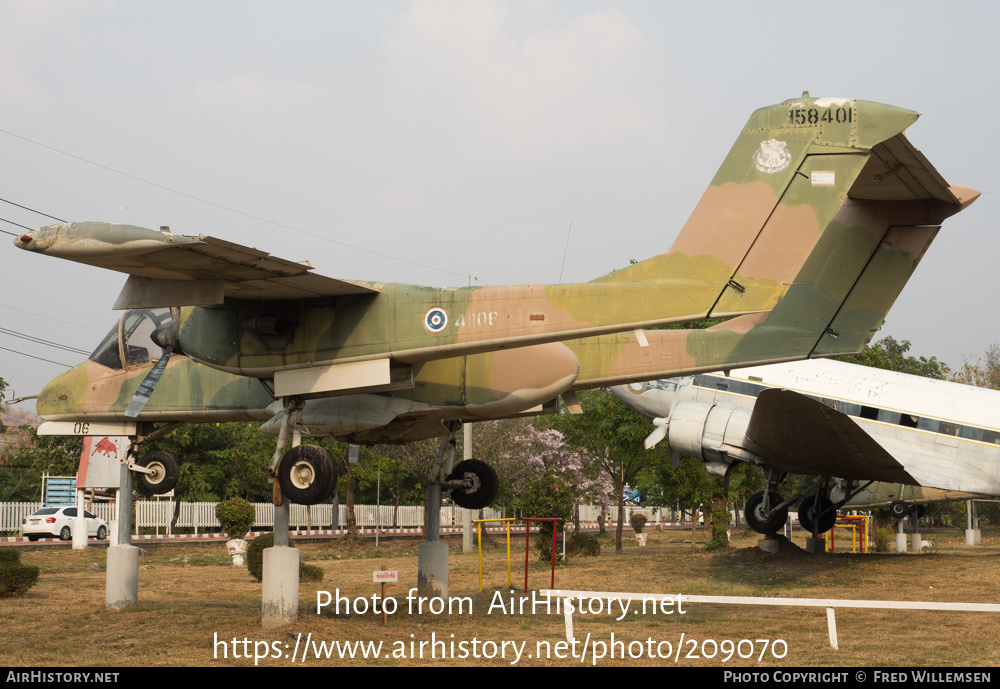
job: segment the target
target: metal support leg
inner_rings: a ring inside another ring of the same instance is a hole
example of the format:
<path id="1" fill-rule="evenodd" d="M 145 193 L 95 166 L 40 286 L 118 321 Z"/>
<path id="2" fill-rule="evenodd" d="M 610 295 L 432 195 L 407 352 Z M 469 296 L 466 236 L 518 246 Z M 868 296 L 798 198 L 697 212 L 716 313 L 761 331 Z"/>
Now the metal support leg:
<path id="1" fill-rule="evenodd" d="M 446 598 L 448 594 L 448 544 L 440 542 L 441 485 L 431 485 L 428 490 L 426 507 L 428 530 L 426 541 L 418 546 L 418 595 L 425 597 L 437 597 Z M 446 461 L 453 461 L 455 442 L 455 435 L 453 431 L 449 436 L 441 438 L 438 455 L 431 471 L 432 479 L 439 480 Z"/>

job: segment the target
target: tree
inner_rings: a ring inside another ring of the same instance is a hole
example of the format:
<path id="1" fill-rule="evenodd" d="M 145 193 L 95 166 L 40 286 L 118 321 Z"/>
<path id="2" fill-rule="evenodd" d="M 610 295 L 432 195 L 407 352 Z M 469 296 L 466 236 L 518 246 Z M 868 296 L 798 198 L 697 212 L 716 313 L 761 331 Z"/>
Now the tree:
<path id="1" fill-rule="evenodd" d="M 965 360 L 962 367 L 955 375 L 953 379 L 957 382 L 983 388 L 1000 389 L 1000 344 L 995 343 L 987 348 L 984 357 L 975 356 L 971 363 Z"/>
<path id="2" fill-rule="evenodd" d="M 581 502 L 605 500 L 614 488 L 609 478 L 600 471 L 600 465 L 579 452 L 570 451 L 561 432 L 553 429 L 539 430 L 529 425 L 527 432 L 516 439 L 524 456 L 523 467 L 514 485 L 518 496 L 517 503 L 525 514 L 526 510 L 544 507 L 545 501 L 539 499 L 538 493 L 555 497 L 559 493 L 559 500 L 551 503 L 550 513 L 545 516 L 568 518 L 568 514 L 555 512 L 561 508 L 563 499 L 568 499 L 570 507 L 575 517 Z M 579 532 L 579 520 L 575 519 L 575 531 Z M 532 516 L 544 516 L 536 512 Z"/>
<path id="3" fill-rule="evenodd" d="M 648 451 L 644 448 L 644 440 L 649 431 L 649 421 L 626 406 L 606 390 L 592 390 L 578 395 L 586 413 L 580 415 L 560 414 L 552 419 L 552 426 L 562 432 L 568 444 L 599 463 L 613 483 L 618 513 L 616 536 L 616 553 L 622 553 L 622 536 L 624 515 L 623 494 L 625 485 L 632 481 L 647 463 L 657 461 L 657 455 L 666 452 L 660 446 Z"/>
<path id="4" fill-rule="evenodd" d="M 914 375 L 945 380 L 949 372 L 948 366 L 933 357 L 929 359 L 924 357 L 916 358 L 912 356 L 905 356 L 911 346 L 910 340 L 896 341 L 892 336 L 888 336 L 873 345 L 866 345 L 860 353 L 853 355 L 838 357 L 841 361 Z"/>

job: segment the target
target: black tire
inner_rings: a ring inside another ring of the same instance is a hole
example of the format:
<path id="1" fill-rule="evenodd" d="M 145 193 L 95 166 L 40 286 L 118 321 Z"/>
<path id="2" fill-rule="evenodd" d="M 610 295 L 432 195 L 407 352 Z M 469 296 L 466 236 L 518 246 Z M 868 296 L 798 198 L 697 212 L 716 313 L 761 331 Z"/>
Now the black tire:
<path id="1" fill-rule="evenodd" d="M 68 541 L 72 539 L 72 533 L 70 527 L 64 526 L 60 532 L 60 540 L 64 541 Z"/>
<path id="2" fill-rule="evenodd" d="M 755 494 L 748 500 L 745 510 L 745 518 L 750 527 L 759 533 L 766 535 L 774 534 L 781 530 L 786 522 L 788 513 L 787 506 L 777 510 L 772 510 L 770 515 L 764 515 L 762 509 L 764 497 L 764 491 Z M 783 501 L 779 494 L 772 491 L 770 495 L 770 504 L 776 505 Z"/>
<path id="3" fill-rule="evenodd" d="M 142 456 L 136 463 L 140 466 L 151 469 L 154 473 L 150 474 L 135 472 L 135 483 L 138 490 L 147 495 L 156 495 L 168 493 L 175 488 L 179 477 L 179 466 L 177 460 L 170 454 L 164 451 L 152 451 Z"/>
<path id="4" fill-rule="evenodd" d="M 903 519 L 908 515 L 909 507 L 903 500 L 896 500 L 891 503 L 889 510 L 893 518 L 898 519 Z"/>
<path id="5" fill-rule="evenodd" d="M 27 537 L 29 541 L 34 542 L 38 541 L 40 537 L 39 535 L 28 535 Z"/>
<path id="6" fill-rule="evenodd" d="M 482 461 L 474 459 L 460 461 L 454 468 L 447 480 L 461 480 L 466 478 L 466 474 L 472 474 L 478 481 L 478 486 L 468 489 L 455 489 L 450 493 L 455 504 L 466 509 L 478 510 L 486 507 L 493 503 L 497 496 L 499 488 L 498 476 L 492 466 Z"/>
<path id="7" fill-rule="evenodd" d="M 336 465 L 330 453 L 325 449 L 317 445 L 299 445 L 286 452 L 279 465 L 278 478 L 282 494 L 292 502 L 303 505 L 319 504 L 325 502 L 335 490 L 338 476 Z"/>
<path id="8" fill-rule="evenodd" d="M 816 514 L 820 513 L 817 533 L 824 533 L 830 530 L 836 524 L 837 513 L 833 510 L 826 512 L 827 509 L 832 507 L 832 503 L 828 498 L 818 496 L 808 496 L 801 501 L 798 512 L 800 525 L 811 534 L 813 530 Z"/>
<path id="9" fill-rule="evenodd" d="M 104 540 L 107 536 L 107 529 L 102 524 L 98 529 L 96 536 L 97 540 Z"/>

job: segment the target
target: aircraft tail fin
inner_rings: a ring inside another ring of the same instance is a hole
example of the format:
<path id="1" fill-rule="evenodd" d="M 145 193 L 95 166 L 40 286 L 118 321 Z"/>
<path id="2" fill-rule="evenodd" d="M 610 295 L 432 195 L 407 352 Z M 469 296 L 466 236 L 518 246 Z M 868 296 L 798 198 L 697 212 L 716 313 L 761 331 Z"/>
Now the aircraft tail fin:
<path id="1" fill-rule="evenodd" d="M 757 110 L 750 118 L 712 182 L 668 252 L 600 278 L 609 281 L 651 282 L 681 279 L 692 284 L 703 283 L 713 298 L 711 316 L 724 316 L 771 310 L 784 296 L 819 243 L 828 226 L 850 195 L 873 184 L 860 182 L 863 175 L 883 167 L 873 160 L 873 150 L 896 138 L 919 117 L 916 112 L 876 103 L 849 99 L 811 98 L 805 94 L 800 98 Z M 922 173 L 927 186 L 948 188 L 939 175 Z M 911 155 L 905 161 L 915 169 L 922 163 Z M 880 191 L 900 181 L 889 175 Z"/>
<path id="2" fill-rule="evenodd" d="M 581 361 L 581 372 L 574 389 L 809 358 L 856 353 L 871 339 L 947 217 L 969 206 L 980 192 L 947 184 L 925 158 L 900 134 L 893 134 L 864 153 L 820 152 L 806 158 L 797 177 L 784 194 L 805 194 L 847 175 L 851 181 L 838 204 L 821 226 L 822 231 L 815 231 L 816 205 L 778 205 L 713 310 L 711 315 L 744 314 L 702 330 L 646 330 L 641 338 L 629 334 L 569 342 Z M 799 257 L 789 257 L 776 239 L 798 232 L 813 237 L 794 246 Z M 773 307 L 752 314 L 740 303 L 749 296 L 759 301 L 765 297 L 773 299 Z M 780 216 L 807 218 L 799 230 L 792 220 L 774 221 Z M 753 278 L 771 270 L 771 279 Z M 779 271 L 786 271 L 780 280 L 772 281 Z"/>

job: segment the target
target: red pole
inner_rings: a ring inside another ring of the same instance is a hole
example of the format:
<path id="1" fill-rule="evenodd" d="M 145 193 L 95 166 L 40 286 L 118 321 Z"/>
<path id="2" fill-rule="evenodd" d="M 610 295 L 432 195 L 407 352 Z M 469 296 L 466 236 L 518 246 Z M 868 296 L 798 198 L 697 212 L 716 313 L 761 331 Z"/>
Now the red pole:
<path id="1" fill-rule="evenodd" d="M 554 572 L 555 562 L 556 540 L 556 536 L 557 522 L 553 520 L 552 525 L 553 530 L 552 543 L 552 552 L 551 575 L 551 579 L 550 588 L 554 589 Z"/>
<path id="2" fill-rule="evenodd" d="M 528 580 L 529 553 L 530 551 L 530 527 L 531 519 L 525 519 L 526 531 L 526 541 L 525 572 L 524 593 L 527 594 Z"/>

